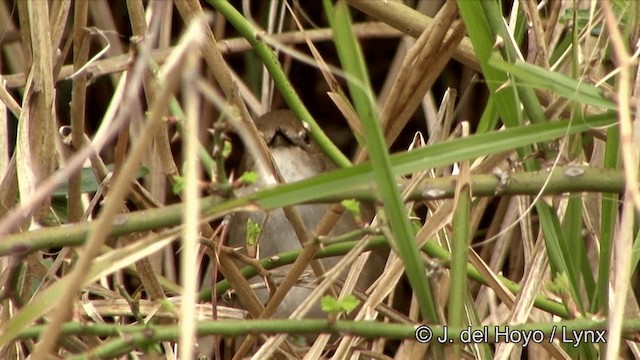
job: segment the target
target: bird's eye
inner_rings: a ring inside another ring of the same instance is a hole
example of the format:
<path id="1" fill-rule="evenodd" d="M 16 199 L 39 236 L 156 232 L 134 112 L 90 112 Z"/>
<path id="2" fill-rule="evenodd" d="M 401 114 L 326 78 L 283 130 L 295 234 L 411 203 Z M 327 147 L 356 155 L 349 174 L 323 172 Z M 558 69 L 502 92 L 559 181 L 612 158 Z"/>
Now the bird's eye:
<path id="1" fill-rule="evenodd" d="M 299 137 L 307 148 L 308 147 L 311 145 L 311 139 L 309 135 L 309 132 L 305 131 L 302 131 Z"/>

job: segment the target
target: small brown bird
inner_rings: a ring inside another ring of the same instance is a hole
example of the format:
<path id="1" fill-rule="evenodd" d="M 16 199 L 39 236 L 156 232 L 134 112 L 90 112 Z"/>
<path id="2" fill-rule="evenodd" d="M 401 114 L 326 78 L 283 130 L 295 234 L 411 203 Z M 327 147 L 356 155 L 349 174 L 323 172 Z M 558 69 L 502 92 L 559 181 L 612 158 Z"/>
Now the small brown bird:
<path id="1" fill-rule="evenodd" d="M 274 160 L 285 182 L 293 182 L 305 179 L 335 168 L 328 157 L 309 139 L 307 131 L 290 110 L 276 110 L 265 114 L 256 120 L 256 126 L 262 134 Z M 246 226 L 248 218 L 262 227 L 258 243 L 258 258 L 265 258 L 301 248 L 300 242 L 281 208 L 268 213 L 262 212 L 241 213 L 235 215 L 230 225 L 228 245 L 245 249 L 246 243 Z M 301 279 L 289 292 L 276 311 L 275 317 L 288 317 L 306 298 L 311 292 L 315 277 L 309 268 L 304 277 L 306 281 Z M 312 204 L 310 205 L 299 205 L 295 207 L 302 218 L 307 231 L 313 230 L 329 207 L 327 204 Z M 354 229 L 356 225 L 351 215 L 344 213 L 330 235 L 342 234 Z M 262 287 L 255 290 L 260 300 L 266 303 L 269 293 L 262 279 L 257 276 L 249 280 L 251 284 Z M 265 186 L 265 181 L 261 179 L 254 184 L 239 190 L 237 195 L 245 195 Z M 286 275 L 288 267 L 282 267 L 271 271 L 272 277 L 277 284 Z M 257 171 L 255 162 L 250 156 L 246 156 L 243 162 L 244 170 Z M 330 268 L 340 259 L 333 258 L 322 260 L 326 269 Z M 307 317 L 325 317 L 317 305 Z"/>

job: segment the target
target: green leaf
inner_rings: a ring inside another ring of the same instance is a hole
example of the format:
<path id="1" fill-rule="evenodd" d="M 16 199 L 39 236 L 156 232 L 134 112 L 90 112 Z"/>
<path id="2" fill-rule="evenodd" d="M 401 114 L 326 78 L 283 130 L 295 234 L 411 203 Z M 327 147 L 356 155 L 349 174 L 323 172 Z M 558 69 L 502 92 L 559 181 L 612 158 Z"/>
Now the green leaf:
<path id="1" fill-rule="evenodd" d="M 184 188 L 185 180 L 182 176 L 175 175 L 171 178 L 173 178 L 174 182 L 173 181 L 172 191 L 174 194 L 178 194 L 182 192 Z"/>
<path id="2" fill-rule="evenodd" d="M 491 66 L 509 73 L 522 80 L 525 85 L 537 88 L 550 90 L 565 98 L 600 107 L 614 111 L 617 107 L 616 103 L 604 97 L 599 89 L 593 85 L 569 77 L 561 73 L 550 71 L 517 59 L 514 65 L 496 57 L 491 57 L 488 62 Z"/>
<path id="3" fill-rule="evenodd" d="M 251 184 L 255 183 L 258 179 L 258 174 L 255 172 L 251 171 L 247 171 L 240 177 L 240 181 L 245 184 Z"/>
<path id="4" fill-rule="evenodd" d="M 341 306 L 344 310 L 344 311 L 348 313 L 354 310 L 360 303 L 360 302 L 355 296 L 350 294 L 345 297 L 341 302 Z"/>
<path id="5" fill-rule="evenodd" d="M 259 237 L 261 233 L 261 229 L 259 224 L 255 223 L 250 217 L 247 221 L 247 225 L 246 240 L 247 247 L 250 247 L 255 246 Z"/>
<path id="6" fill-rule="evenodd" d="M 335 313 L 340 311 L 339 309 L 339 305 L 338 300 L 334 297 L 327 295 L 328 296 L 324 296 L 321 300 L 321 307 L 322 311 L 329 313 Z"/>
<path id="7" fill-rule="evenodd" d="M 321 299 L 321 307 L 323 312 L 336 314 L 343 312 L 349 312 L 355 309 L 359 305 L 360 301 L 353 295 L 348 295 L 340 301 L 334 297 L 327 295 Z"/>
<path id="8" fill-rule="evenodd" d="M 224 159 L 228 158 L 231 153 L 232 149 L 232 145 L 230 141 L 226 140 L 224 140 L 222 155 Z"/>
<path id="9" fill-rule="evenodd" d="M 351 213 L 356 220 L 359 220 L 361 217 L 360 207 L 358 201 L 354 199 L 346 199 L 342 201 L 341 200 L 341 205 L 350 213 Z"/>

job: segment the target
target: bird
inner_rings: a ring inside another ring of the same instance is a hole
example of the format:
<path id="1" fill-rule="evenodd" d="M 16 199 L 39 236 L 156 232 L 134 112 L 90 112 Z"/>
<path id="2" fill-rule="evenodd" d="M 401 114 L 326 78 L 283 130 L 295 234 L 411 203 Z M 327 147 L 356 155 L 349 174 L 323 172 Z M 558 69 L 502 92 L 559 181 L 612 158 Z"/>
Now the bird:
<path id="1" fill-rule="evenodd" d="M 334 169 L 335 165 L 314 142 L 310 141 L 309 132 L 290 110 L 273 110 L 259 117 L 255 122 L 256 127 L 262 135 L 269 149 L 272 158 L 279 171 L 283 181 L 287 183 L 303 180 Z M 237 213 L 230 222 L 228 245 L 240 249 L 243 254 L 248 254 L 246 247 L 247 220 L 250 219 L 261 227 L 258 243 L 257 255 L 261 258 L 268 258 L 283 252 L 301 249 L 300 242 L 282 209 L 276 209 L 269 212 L 259 211 Z M 274 318 L 286 318 L 304 301 L 311 292 L 316 279 L 309 268 L 303 278 L 289 292 L 277 309 Z M 301 217 L 307 231 L 312 231 L 329 208 L 329 204 L 305 204 L 295 206 Z M 350 213 L 344 212 L 329 236 L 341 235 L 358 227 Z M 270 294 L 261 277 L 257 276 L 248 281 L 256 287 L 255 292 L 259 299 L 265 304 Z M 266 179 L 259 178 L 255 183 L 237 190 L 236 195 L 241 196 L 254 192 L 268 185 Z M 246 154 L 241 165 L 244 170 L 257 172 L 257 163 L 250 154 Z M 286 274 L 288 266 L 271 270 L 271 278 L 282 280 Z M 315 304 L 312 310 L 307 314 L 307 318 L 318 318 L 327 317 L 321 312 L 319 304 Z M 322 259 L 325 269 L 329 269 L 336 264 L 339 258 Z"/>

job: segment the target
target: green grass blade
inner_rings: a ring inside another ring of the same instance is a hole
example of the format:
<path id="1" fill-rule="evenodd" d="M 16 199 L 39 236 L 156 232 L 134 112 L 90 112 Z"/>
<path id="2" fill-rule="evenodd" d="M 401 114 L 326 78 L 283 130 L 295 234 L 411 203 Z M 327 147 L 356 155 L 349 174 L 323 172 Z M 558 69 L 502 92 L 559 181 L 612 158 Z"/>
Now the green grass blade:
<path id="1" fill-rule="evenodd" d="M 335 35 L 335 42 L 340 60 L 347 75 L 347 81 L 356 110 L 363 124 L 367 149 L 369 150 L 374 179 L 383 203 L 384 212 L 394 237 L 399 255 L 404 264 L 406 273 L 412 288 L 418 300 L 422 318 L 432 323 L 438 323 L 438 316 L 429 284 L 425 275 L 425 267 L 420 254 L 419 249 L 414 239 L 414 233 L 410 222 L 391 168 L 391 162 L 377 112 L 373 91 L 371 87 L 360 47 L 353 35 L 348 7 L 344 1 L 338 1 L 334 8 L 329 1 L 324 1 L 325 8 Z"/>
<path id="2" fill-rule="evenodd" d="M 432 145 L 427 147 L 392 155 L 391 159 L 393 176 L 400 176 L 462 161 L 475 159 L 479 157 L 514 149 L 525 145 L 543 141 L 548 141 L 562 136 L 590 130 L 595 127 L 610 125 L 615 121 L 615 114 L 605 114 L 588 118 L 583 123 L 563 121 L 525 126 L 475 135 Z M 366 163 L 346 169 L 342 169 L 320 175 L 311 179 L 295 183 L 281 185 L 276 188 L 265 189 L 253 195 L 252 199 L 259 202 L 260 206 L 269 209 L 315 200 L 322 196 L 328 196 L 349 189 L 353 189 L 370 184 L 374 180 L 371 164 Z"/>
<path id="3" fill-rule="evenodd" d="M 468 298 L 467 287 L 467 275 L 468 253 L 471 240 L 470 228 L 471 220 L 471 196 L 470 187 L 468 183 L 468 165 L 462 165 L 463 170 L 459 181 L 465 182 L 458 185 L 457 199 L 452 221 L 453 228 L 451 261 L 450 284 L 448 314 L 448 324 L 454 326 L 462 326 L 466 324 L 466 316 L 465 303 Z M 462 348 L 460 344 L 454 344 L 454 353 L 456 357 L 460 357 Z"/>
<path id="4" fill-rule="evenodd" d="M 602 194 L 601 211 L 600 236 L 600 244 L 597 286 L 591 304 L 591 312 L 597 312 L 603 309 L 607 310 L 610 266 L 612 243 L 617 222 L 617 218 L 619 203 L 619 194 Z M 619 128 L 615 127 L 608 130 L 604 160 L 604 168 L 616 169 L 620 168 L 620 143 Z"/>
<path id="5" fill-rule="evenodd" d="M 609 110 L 615 110 L 617 107 L 616 103 L 604 97 L 601 91 L 595 86 L 572 78 L 558 72 L 549 71 L 534 65 L 518 60 L 513 64 L 509 63 L 497 58 L 493 58 L 489 60 L 489 65 L 513 75 L 523 81 L 526 86 L 549 90 L 565 98 L 577 101 L 583 104 L 597 106 Z"/>

